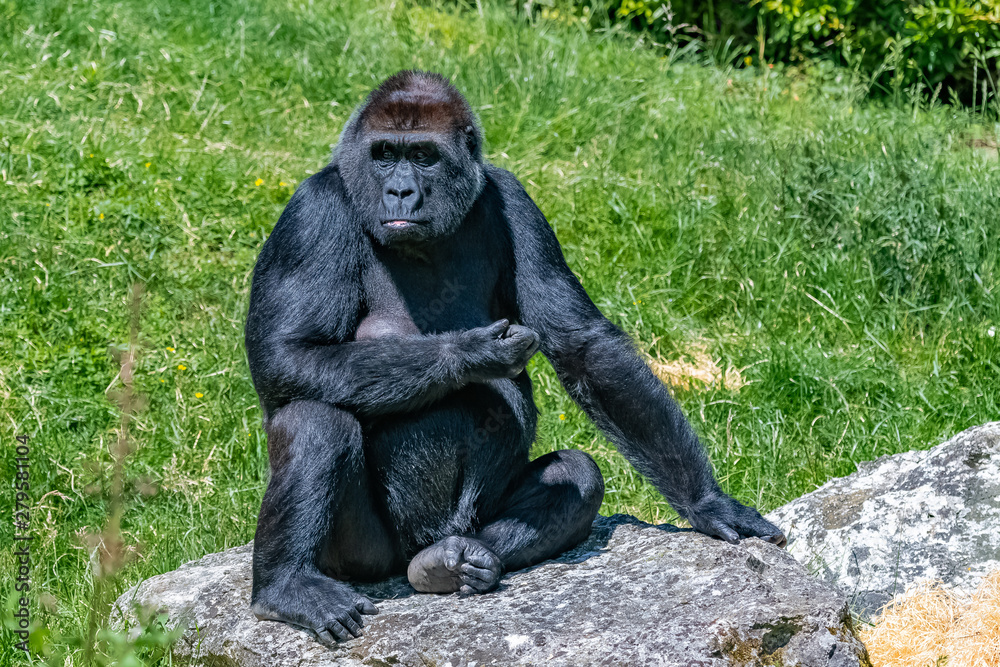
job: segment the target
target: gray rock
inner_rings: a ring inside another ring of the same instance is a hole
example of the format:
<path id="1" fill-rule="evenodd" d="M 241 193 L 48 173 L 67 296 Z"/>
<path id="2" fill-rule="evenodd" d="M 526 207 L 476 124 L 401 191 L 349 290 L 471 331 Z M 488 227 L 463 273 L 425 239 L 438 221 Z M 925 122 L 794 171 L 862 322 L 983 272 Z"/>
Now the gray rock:
<path id="1" fill-rule="evenodd" d="M 860 464 L 856 473 L 830 482 L 769 514 L 768 518 L 786 530 L 790 552 L 816 574 L 837 585 L 850 597 L 853 610 L 866 618 L 912 584 L 940 580 L 954 587 L 972 588 L 982 576 L 1000 566 L 1000 422 L 994 422 L 965 431 L 930 450 L 903 453 Z"/>
<path id="2" fill-rule="evenodd" d="M 174 648 L 174 659 L 184 663 L 258 666 L 385 665 L 621 665 L 748 666 L 752 665 L 871 666 L 865 648 L 855 636 L 844 595 L 812 576 L 786 552 L 754 538 L 735 546 L 671 526 L 652 526 L 621 514 L 610 518 L 598 517 L 589 540 L 562 557 L 504 577 L 499 591 L 472 597 L 416 594 L 402 577 L 359 589 L 379 599 L 380 615 L 369 618 L 364 637 L 329 650 L 304 632 L 276 622 L 258 622 L 249 609 L 251 544 L 211 555 L 140 583 L 118 599 L 113 617 L 119 627 L 136 623 L 136 603 L 169 613 L 172 624 L 183 623 L 190 629 Z"/>

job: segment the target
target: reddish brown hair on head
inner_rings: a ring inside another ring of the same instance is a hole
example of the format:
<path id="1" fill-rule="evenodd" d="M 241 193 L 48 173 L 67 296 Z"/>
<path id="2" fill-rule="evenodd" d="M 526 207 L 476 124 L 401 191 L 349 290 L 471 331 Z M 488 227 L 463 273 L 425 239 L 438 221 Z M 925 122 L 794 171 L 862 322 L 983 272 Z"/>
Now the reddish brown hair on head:
<path id="1" fill-rule="evenodd" d="M 415 70 L 404 70 L 390 77 L 371 92 L 359 119 L 363 128 L 367 130 L 397 132 L 417 131 L 442 132 L 456 131 L 466 135 L 471 150 L 476 154 L 479 142 L 476 120 L 466 99 L 447 79 L 440 74 Z"/>

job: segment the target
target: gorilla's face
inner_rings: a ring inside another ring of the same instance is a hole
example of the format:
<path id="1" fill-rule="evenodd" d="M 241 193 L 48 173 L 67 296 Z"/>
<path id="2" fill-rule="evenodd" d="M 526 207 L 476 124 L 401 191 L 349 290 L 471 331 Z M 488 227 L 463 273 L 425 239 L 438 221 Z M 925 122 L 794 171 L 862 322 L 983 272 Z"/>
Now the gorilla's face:
<path id="1" fill-rule="evenodd" d="M 352 178 L 347 179 L 348 190 L 365 219 L 370 233 L 384 246 L 425 243 L 454 233 L 481 192 L 483 181 L 481 165 L 472 155 L 464 138 L 448 132 L 361 132 L 350 157 Z"/>

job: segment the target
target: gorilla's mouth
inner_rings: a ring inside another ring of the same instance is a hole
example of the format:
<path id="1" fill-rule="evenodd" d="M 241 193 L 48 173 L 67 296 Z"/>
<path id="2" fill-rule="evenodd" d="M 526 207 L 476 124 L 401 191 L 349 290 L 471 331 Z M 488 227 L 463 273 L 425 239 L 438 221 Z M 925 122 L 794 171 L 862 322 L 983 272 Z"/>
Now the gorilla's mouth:
<path id="1" fill-rule="evenodd" d="M 412 227 L 419 226 L 422 222 L 411 220 L 395 219 L 397 220 L 386 220 L 381 223 L 383 227 L 394 229 L 404 229 Z"/>

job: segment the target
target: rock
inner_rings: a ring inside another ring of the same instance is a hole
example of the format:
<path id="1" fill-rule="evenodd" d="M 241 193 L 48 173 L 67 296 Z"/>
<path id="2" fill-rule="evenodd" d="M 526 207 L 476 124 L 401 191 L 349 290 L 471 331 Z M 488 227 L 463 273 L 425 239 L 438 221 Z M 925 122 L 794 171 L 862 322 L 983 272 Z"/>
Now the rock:
<path id="1" fill-rule="evenodd" d="M 789 552 L 816 574 L 837 585 L 850 597 L 854 611 L 867 618 L 912 584 L 939 580 L 953 587 L 972 588 L 981 577 L 1000 566 L 1000 422 L 994 422 L 964 432 L 929 450 L 903 453 L 860 464 L 855 474 L 834 480 L 771 513 L 768 518 L 786 530 Z"/>
<path id="2" fill-rule="evenodd" d="M 319 644 L 307 633 L 276 622 L 258 622 L 249 609 L 251 544 L 211 555 L 145 581 L 119 598 L 113 615 L 116 625 L 135 624 L 135 602 L 169 613 L 171 625 L 182 622 L 190 628 L 173 649 L 178 662 L 247 666 L 320 665 L 651 665 L 747 666 L 752 665 L 870 665 L 866 651 L 854 633 L 845 597 L 828 584 L 812 577 L 785 551 L 754 538 L 735 546 L 671 526 L 653 526 L 624 515 L 597 518 L 590 539 L 561 557 L 504 577 L 498 591 L 474 597 L 416 594 L 402 577 L 358 588 L 379 601 L 380 615 L 369 618 L 364 636 L 331 650 Z"/>

